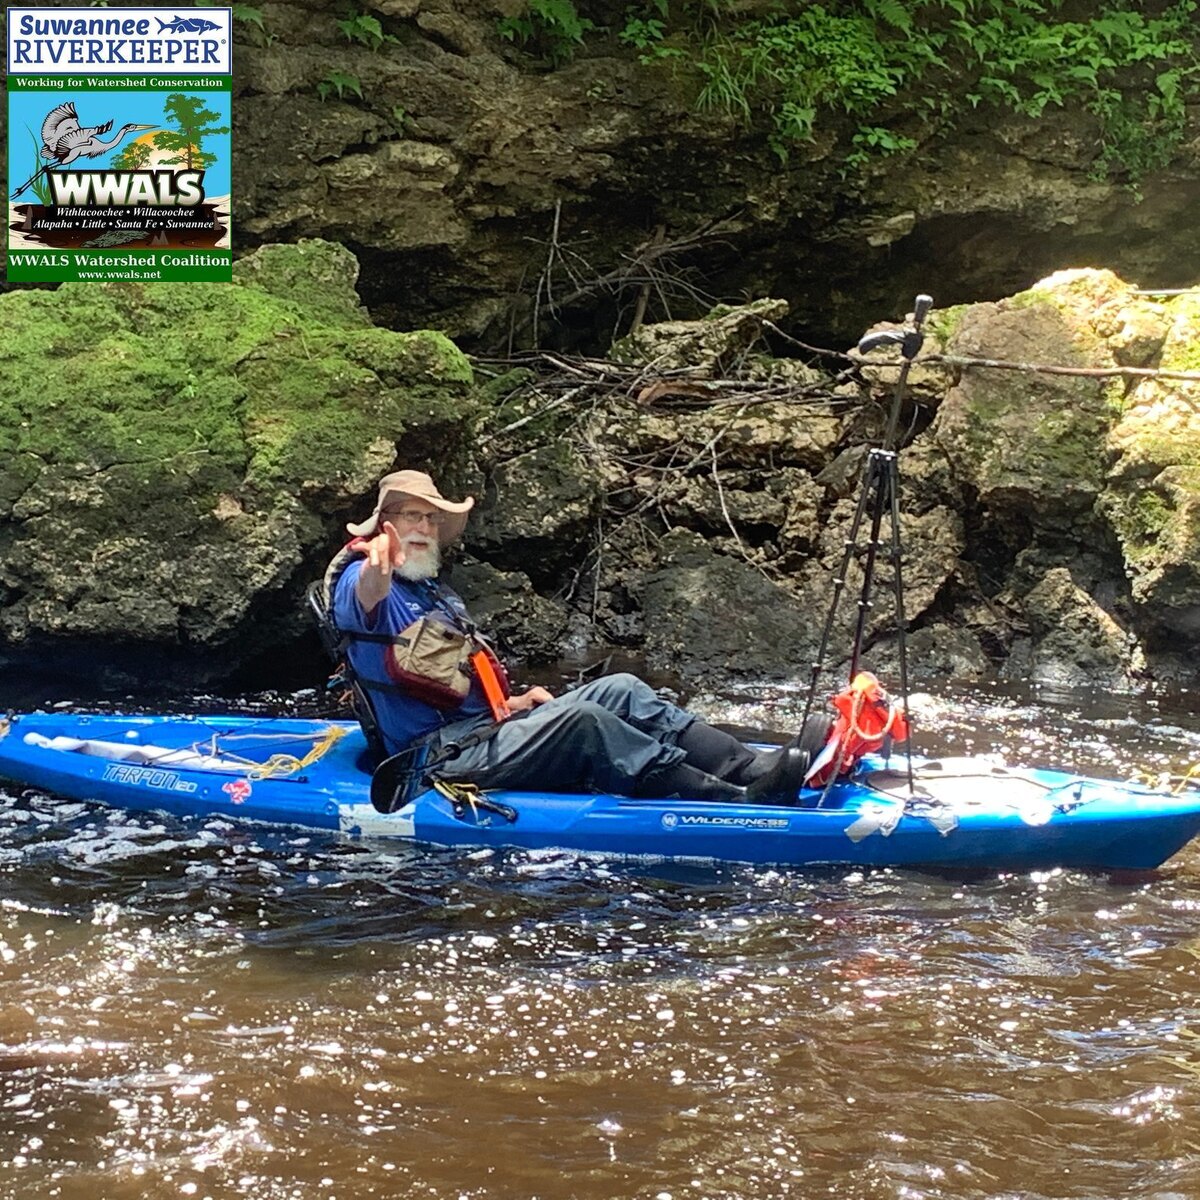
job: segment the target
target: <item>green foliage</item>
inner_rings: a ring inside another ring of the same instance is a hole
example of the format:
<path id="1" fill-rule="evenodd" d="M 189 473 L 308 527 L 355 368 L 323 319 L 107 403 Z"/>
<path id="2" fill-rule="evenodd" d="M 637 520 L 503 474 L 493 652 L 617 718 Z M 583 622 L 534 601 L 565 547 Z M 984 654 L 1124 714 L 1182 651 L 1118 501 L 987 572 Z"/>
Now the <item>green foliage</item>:
<path id="1" fill-rule="evenodd" d="M 336 25 L 348 42 L 361 44 L 376 53 L 385 43 L 397 43 L 397 38 L 384 32 L 378 19 L 373 16 L 352 11 L 346 17 L 337 21 Z"/>
<path id="2" fill-rule="evenodd" d="M 38 138 L 29 130 L 34 149 L 34 170 L 30 174 L 39 173 L 30 188 L 41 205 L 48 205 L 52 204 L 51 189 L 51 184 L 46 174 L 40 172 L 46 164 L 40 155 L 41 144 Z"/>
<path id="3" fill-rule="evenodd" d="M 518 43 L 524 48 L 542 57 L 553 65 L 559 65 L 572 57 L 587 33 L 595 29 L 594 23 L 579 14 L 572 0 L 528 0 L 524 12 L 517 16 L 501 18 L 497 26 L 498 32 L 506 40 Z"/>
<path id="4" fill-rule="evenodd" d="M 1078 104 L 1098 117 L 1103 131 L 1099 160 L 1101 170 L 1123 169 L 1135 176 L 1167 160 L 1182 136 L 1185 99 L 1196 94 L 1200 62 L 1192 27 L 1195 0 L 1180 0 L 1149 16 L 1135 0 L 1116 0 L 1082 20 L 1059 20 L 1060 0 L 882 0 L 854 4 L 831 1 L 826 5 L 786 6 L 779 14 L 718 29 L 700 43 L 698 66 L 705 81 L 699 103 L 745 120 L 756 107 L 766 107 L 773 115 L 772 144 L 783 158 L 794 143 L 812 138 L 817 121 L 839 111 L 858 122 L 849 159 L 851 168 L 875 156 L 907 149 L 911 139 L 888 131 L 881 118 L 895 118 L 913 103 L 935 127 L 952 123 L 967 105 L 1003 109 L 1036 119 L 1050 108 Z"/>
<path id="5" fill-rule="evenodd" d="M 1159 106 L 1153 93 L 1143 101 L 1126 96 L 1115 90 L 1105 89 L 1097 97 L 1091 109 L 1101 119 L 1105 132 L 1104 142 L 1090 174 L 1097 179 L 1123 173 L 1127 175 L 1132 189 L 1140 195 L 1138 182 L 1152 172 L 1166 166 L 1184 137 L 1184 105 Z"/>
<path id="6" fill-rule="evenodd" d="M 670 0 L 641 0 L 625 9 L 623 26 L 616 32 L 619 41 L 638 50 L 640 62 L 644 65 L 672 60 L 687 60 L 688 52 L 684 47 L 673 42 L 670 36 L 676 31 L 672 28 Z"/>
<path id="7" fill-rule="evenodd" d="M 217 160 L 216 156 L 203 150 L 203 141 L 206 137 L 229 133 L 229 127 L 211 126 L 210 122 L 219 119 L 220 113 L 203 108 L 204 98 L 174 93 L 168 95 L 164 104 L 164 115 L 175 124 L 176 129 L 155 134 L 153 139 L 155 147 L 176 153 L 176 158 L 162 160 L 164 165 L 180 166 L 185 170 L 205 169 Z"/>
<path id="8" fill-rule="evenodd" d="M 256 28 L 265 34 L 266 33 L 262 11 L 255 7 L 241 3 L 233 3 L 231 7 L 233 20 Z"/>
<path id="9" fill-rule="evenodd" d="M 359 78 L 352 74 L 340 71 L 335 69 L 330 71 L 316 86 L 316 92 L 322 102 L 326 101 L 331 94 L 336 94 L 338 99 L 343 99 L 346 94 L 353 94 L 361 100 L 364 98 Z"/>
<path id="10" fill-rule="evenodd" d="M 1200 99 L 1200 57 L 1195 26 L 1197 0 L 1168 0 L 1151 7 L 1138 0 L 1104 0 L 1096 6 L 1067 6 L 1063 0 L 788 0 L 748 8 L 743 0 L 638 0 L 627 8 L 616 38 L 637 51 L 642 64 L 669 62 L 674 69 L 691 68 L 699 79 L 698 105 L 748 126 L 768 113 L 771 144 L 782 159 L 823 129 L 838 131 L 850 141 L 844 169 L 850 173 L 881 157 L 913 149 L 914 134 L 946 129 L 974 108 L 1006 111 L 1033 118 L 1068 104 L 1094 114 L 1102 131 L 1095 164 L 1097 174 L 1122 174 L 1134 181 L 1169 160 L 1183 138 L 1186 106 Z M 537 38 L 559 47 L 547 57 L 560 62 L 576 48 L 590 25 L 568 0 L 531 0 L 522 16 L 501 23 L 504 35 L 527 44 Z"/>
<path id="11" fill-rule="evenodd" d="M 884 127 L 876 126 L 860 126 L 852 138 L 852 148 L 843 160 L 842 175 L 848 175 L 861 168 L 874 159 L 915 149 L 917 144 L 914 138 L 898 134 Z"/>
<path id="12" fill-rule="evenodd" d="M 232 3 L 232 18 L 245 28 L 254 44 L 264 48 L 268 47 L 277 40 L 275 35 L 267 31 L 262 11 L 256 7 L 241 3 Z"/>
<path id="13" fill-rule="evenodd" d="M 618 34 L 619 40 L 644 52 L 658 50 L 662 45 L 666 31 L 666 23 L 662 16 L 639 15 L 636 9 L 627 10 L 625 25 Z"/>
<path id="14" fill-rule="evenodd" d="M 1098 6 L 1066 6 L 1066 0 L 791 0 L 747 8 L 743 0 L 638 0 L 626 8 L 616 39 L 637 51 L 642 64 L 669 62 L 676 69 L 690 67 L 699 80 L 698 105 L 749 127 L 764 112 L 770 117 L 770 143 L 781 159 L 830 127 L 849 141 L 842 172 L 853 173 L 875 160 L 915 149 L 916 136 L 950 128 L 972 109 L 1001 110 L 1032 118 L 1069 105 L 1095 115 L 1101 132 L 1093 169 L 1097 175 L 1123 175 L 1135 188 L 1138 179 L 1169 162 L 1184 137 L 1187 106 L 1200 100 L 1200 45 L 1195 26 L 1198 0 L 1167 0 L 1150 7 L 1138 0 L 1103 0 Z M 527 0 L 521 13 L 499 22 L 499 33 L 557 65 L 569 59 L 595 26 L 568 0 Z"/>
<path id="15" fill-rule="evenodd" d="M 112 170 L 143 170 L 147 165 L 152 153 L 151 147 L 146 143 L 139 140 L 126 144 L 112 162 Z"/>

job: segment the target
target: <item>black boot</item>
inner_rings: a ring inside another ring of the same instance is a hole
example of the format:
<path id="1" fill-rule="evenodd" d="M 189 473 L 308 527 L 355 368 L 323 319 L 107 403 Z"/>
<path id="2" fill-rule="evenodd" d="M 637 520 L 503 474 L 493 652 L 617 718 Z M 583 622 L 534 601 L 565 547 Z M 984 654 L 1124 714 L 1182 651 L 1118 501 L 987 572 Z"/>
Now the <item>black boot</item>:
<path id="1" fill-rule="evenodd" d="M 810 761 L 810 757 L 796 746 L 790 744 L 783 747 L 776 753 L 769 769 L 745 789 L 746 802 L 791 805 L 796 803 L 798 793 Z"/>
<path id="2" fill-rule="evenodd" d="M 801 732 L 774 754 L 767 770 L 751 782 L 746 790 L 746 800 L 755 803 L 795 804 L 806 772 L 827 741 L 833 726 L 833 719 L 825 714 L 810 716 Z"/>
<path id="3" fill-rule="evenodd" d="M 757 752 L 744 744 L 732 735 L 697 719 L 680 734 L 676 743 L 685 753 L 687 763 L 706 773 L 739 785 L 746 785 L 767 772 L 774 758 L 774 754 Z"/>
<path id="4" fill-rule="evenodd" d="M 678 798 L 684 800 L 739 801 L 745 796 L 745 789 L 709 774 L 684 761 L 667 766 L 655 766 L 645 771 L 638 777 L 632 795 L 638 798 Z"/>

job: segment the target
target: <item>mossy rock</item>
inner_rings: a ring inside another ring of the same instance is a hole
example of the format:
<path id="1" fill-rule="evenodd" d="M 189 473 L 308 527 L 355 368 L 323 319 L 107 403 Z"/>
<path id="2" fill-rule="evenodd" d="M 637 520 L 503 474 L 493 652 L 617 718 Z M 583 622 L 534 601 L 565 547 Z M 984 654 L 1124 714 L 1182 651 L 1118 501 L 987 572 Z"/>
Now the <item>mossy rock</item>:
<path id="1" fill-rule="evenodd" d="M 1190 637 L 1200 636 L 1200 383 L 1159 378 L 1144 380 L 1129 394 L 1121 417 L 1106 440 L 1110 465 L 1107 486 L 1098 503 L 1120 543 L 1133 593 L 1149 624 Z M 1200 373 L 1200 298 L 1180 295 L 1161 306 L 1166 331 L 1158 364 L 1163 370 Z"/>
<path id="2" fill-rule="evenodd" d="M 234 266 L 234 281 L 248 287 L 255 287 L 277 298 L 294 300 L 327 325 L 370 326 L 370 319 L 357 294 L 358 263 L 351 252 L 343 247 L 317 239 L 302 239 L 294 244 L 264 246 L 256 252 L 239 260 Z"/>
<path id="3" fill-rule="evenodd" d="M 441 333 L 395 333 L 371 327 L 353 291 L 358 265 L 342 247 L 312 241 L 296 247 L 266 247 L 239 262 L 233 286 L 178 284 L 68 284 L 54 292 L 24 291 L 0 296 L 0 316 L 7 334 L 0 352 L 0 388 L 9 399 L 0 411 L 0 528 L 5 540 L 3 626 L 10 641 L 36 644 L 39 635 L 104 638 L 172 647 L 227 647 L 231 658 L 254 652 L 292 626 L 290 604 L 276 620 L 252 623 L 258 643 L 243 645 L 253 611 L 297 588 L 336 539 L 336 522 L 367 503 L 377 476 L 398 463 L 433 466 L 445 478 L 464 467 L 467 436 L 476 411 L 470 363 Z"/>
<path id="4" fill-rule="evenodd" d="M 931 434 L 954 465 L 959 478 L 992 510 L 1017 512 L 1040 525 L 1060 528 L 1090 511 L 1105 482 L 1105 441 L 1117 413 L 1112 402 L 1114 386 L 1103 379 L 967 367 L 941 406 Z M 1130 289 L 1108 271 L 1061 272 L 1029 290 L 998 304 L 978 305 L 956 315 L 950 335 L 952 353 L 966 357 L 1084 368 L 1114 366 L 1114 355 L 1097 323 L 1096 310 L 1129 297 Z"/>

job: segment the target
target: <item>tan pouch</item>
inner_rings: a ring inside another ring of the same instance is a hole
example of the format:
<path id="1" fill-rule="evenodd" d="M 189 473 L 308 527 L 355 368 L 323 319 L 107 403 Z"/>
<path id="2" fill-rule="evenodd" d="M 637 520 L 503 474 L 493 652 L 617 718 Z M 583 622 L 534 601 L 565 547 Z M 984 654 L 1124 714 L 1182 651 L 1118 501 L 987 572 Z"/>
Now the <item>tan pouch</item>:
<path id="1" fill-rule="evenodd" d="M 467 697 L 472 678 L 470 658 L 475 646 L 473 640 L 430 615 L 426 615 L 401 631 L 385 654 L 385 666 L 390 679 L 408 694 L 439 709 L 448 710 L 458 708 Z"/>

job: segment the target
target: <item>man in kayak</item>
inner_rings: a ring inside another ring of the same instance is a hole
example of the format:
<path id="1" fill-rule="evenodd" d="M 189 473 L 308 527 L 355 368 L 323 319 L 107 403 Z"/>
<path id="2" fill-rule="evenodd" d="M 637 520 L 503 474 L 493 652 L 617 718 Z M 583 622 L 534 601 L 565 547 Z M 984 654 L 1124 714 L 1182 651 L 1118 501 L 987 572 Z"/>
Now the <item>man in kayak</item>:
<path id="1" fill-rule="evenodd" d="M 632 796 L 756 802 L 793 802 L 812 753 L 821 748 L 829 729 L 829 718 L 812 718 L 809 736 L 775 751 L 757 752 L 664 699 L 631 673 L 606 676 L 559 696 L 538 685 L 516 694 L 484 690 L 498 666 L 474 627 L 461 598 L 438 581 L 442 547 L 461 535 L 474 499 L 445 499 L 427 473 L 403 469 L 381 479 L 376 507 L 367 520 L 346 526 L 354 538 L 326 572 L 325 597 L 356 682 L 367 694 L 387 754 L 425 745 L 439 778 L 493 788 L 605 792 Z"/>

